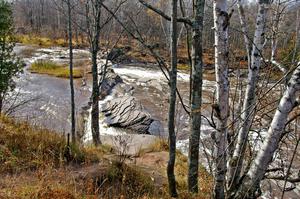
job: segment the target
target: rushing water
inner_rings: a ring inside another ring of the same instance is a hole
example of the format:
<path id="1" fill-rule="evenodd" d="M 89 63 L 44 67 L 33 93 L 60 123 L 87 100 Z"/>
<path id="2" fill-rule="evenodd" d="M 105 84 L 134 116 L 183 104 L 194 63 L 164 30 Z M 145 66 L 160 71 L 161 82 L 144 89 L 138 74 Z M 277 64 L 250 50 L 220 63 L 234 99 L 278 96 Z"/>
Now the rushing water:
<path id="1" fill-rule="evenodd" d="M 69 80 L 52 77 L 47 75 L 33 74 L 29 72 L 25 69 L 25 71 L 17 81 L 17 86 L 16 90 L 12 95 L 11 101 L 18 103 L 26 102 L 21 106 L 17 107 L 13 113 L 14 116 L 23 120 L 27 120 L 34 124 L 52 129 L 61 132 L 70 132 L 70 91 Z M 144 66 L 136 65 L 122 65 L 114 67 L 114 71 L 121 76 L 125 83 L 134 87 L 133 96 L 137 98 L 151 115 L 155 119 L 161 122 L 164 128 L 162 135 L 166 135 L 167 129 L 168 93 L 168 85 L 164 76 L 158 68 L 154 68 L 150 66 Z M 20 57 L 24 58 L 27 68 L 30 64 L 39 59 L 50 60 L 61 63 L 68 63 L 68 50 L 65 48 L 35 48 L 28 46 L 16 46 L 15 51 Z M 187 154 L 188 146 L 188 134 L 189 130 L 188 117 L 184 111 L 181 104 L 178 102 L 176 118 L 177 146 L 183 153 Z M 87 105 L 91 94 L 91 89 L 90 82 L 82 88 L 81 80 L 75 80 L 75 90 L 76 112 L 78 117 L 83 107 Z M 206 155 L 211 155 L 211 151 L 212 145 L 210 137 L 213 130 L 209 125 L 206 120 L 202 120 L 201 133 L 202 142 L 200 152 L 202 153 L 201 162 L 204 163 L 205 156 L 203 152 L 205 151 Z M 203 114 L 210 117 L 210 110 L 209 106 L 215 87 L 215 82 L 203 80 Z M 178 73 L 178 88 L 185 104 L 189 104 L 189 75 L 184 73 Z M 102 116 L 100 116 L 100 130 L 102 135 L 105 134 L 114 135 L 124 133 L 124 129 L 119 129 L 107 127 Z M 74 62 L 85 64 L 89 61 L 89 54 L 87 50 L 74 50 Z M 85 128 L 84 141 L 88 142 L 92 140 L 90 126 L 91 119 L 90 114 L 86 119 Z M 100 105 L 111 99 L 113 95 L 108 95 L 105 100 L 100 102 Z M 35 52 L 27 53 L 28 49 Z M 266 135 L 261 132 L 259 136 Z M 299 187 L 294 191 L 298 193 Z M 252 139 L 256 140 L 255 134 Z M 204 143 L 206 139 L 208 142 Z"/>
<path id="2" fill-rule="evenodd" d="M 50 76 L 31 73 L 25 69 L 25 71 L 17 81 L 18 102 L 30 101 L 19 108 L 12 114 L 16 117 L 27 120 L 34 124 L 52 129 L 61 132 L 69 132 L 70 128 L 70 91 L 69 80 Z M 166 131 L 168 102 L 168 84 L 163 74 L 157 67 L 149 66 L 142 66 L 136 65 L 121 65 L 114 67 L 114 71 L 121 76 L 125 83 L 131 85 L 135 88 L 134 95 L 144 106 L 147 111 L 157 120 L 161 122 L 165 130 L 161 135 L 166 135 Z M 27 69 L 35 60 L 49 60 L 60 63 L 68 64 L 68 49 L 59 47 L 51 48 L 36 48 L 29 46 L 25 46 L 17 45 L 14 51 L 25 61 Z M 178 111 L 176 119 L 178 123 L 178 136 L 179 140 L 178 145 L 185 152 L 187 148 L 188 119 L 187 115 L 182 109 L 180 104 L 178 104 Z M 91 89 L 90 82 L 84 87 L 81 86 L 81 80 L 75 80 L 75 92 L 76 112 L 78 116 L 84 106 L 88 104 Z M 188 104 L 189 75 L 184 73 L 178 72 L 179 89 L 182 95 L 184 103 Z M 78 62 L 86 64 L 89 60 L 89 52 L 86 50 L 80 50 L 74 49 L 74 63 Z M 101 118 L 100 124 L 101 134 L 114 134 L 122 132 L 120 129 L 110 128 L 106 126 Z M 90 121 L 90 117 L 87 117 L 84 140 L 87 141 L 91 140 Z M 204 90 L 211 92 L 214 88 L 214 82 L 208 81 L 204 81 Z M 203 129 L 210 131 L 209 126 L 203 121 Z M 105 100 L 109 100 L 112 96 L 108 96 Z"/>

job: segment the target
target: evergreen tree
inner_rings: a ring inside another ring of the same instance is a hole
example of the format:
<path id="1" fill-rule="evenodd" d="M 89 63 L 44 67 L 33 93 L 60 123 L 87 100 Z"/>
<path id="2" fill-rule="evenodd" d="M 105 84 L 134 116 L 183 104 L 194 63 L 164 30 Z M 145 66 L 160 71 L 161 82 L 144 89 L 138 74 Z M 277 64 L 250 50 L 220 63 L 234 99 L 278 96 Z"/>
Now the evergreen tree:
<path id="1" fill-rule="evenodd" d="M 13 21 L 11 4 L 8 1 L 0 0 L 0 113 L 2 112 L 3 104 L 6 94 L 11 91 L 15 88 L 15 79 L 22 70 L 22 62 L 18 59 L 13 51 L 15 44 L 13 36 Z"/>

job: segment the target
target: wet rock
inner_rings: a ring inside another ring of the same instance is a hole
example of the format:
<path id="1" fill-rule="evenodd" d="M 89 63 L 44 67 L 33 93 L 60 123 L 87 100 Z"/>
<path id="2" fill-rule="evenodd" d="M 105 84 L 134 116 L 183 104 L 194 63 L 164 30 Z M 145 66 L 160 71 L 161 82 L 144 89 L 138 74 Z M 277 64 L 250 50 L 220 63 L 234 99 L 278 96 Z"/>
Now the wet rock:
<path id="1" fill-rule="evenodd" d="M 154 120 L 151 118 L 150 114 L 146 112 L 141 104 L 133 97 L 129 96 L 121 97 L 109 101 L 103 105 L 101 110 L 104 114 L 106 118 L 106 123 L 110 126 L 130 129 L 135 131 L 141 134 L 151 134 L 151 132 L 157 132 L 159 128 L 157 123 L 152 124 Z"/>
<path id="2" fill-rule="evenodd" d="M 131 51 L 131 47 L 127 46 L 120 48 L 115 48 L 110 51 L 107 56 L 107 59 L 111 60 L 114 63 L 131 63 L 131 58 L 126 55 L 127 53 L 127 52 Z"/>
<path id="3" fill-rule="evenodd" d="M 162 135 L 164 131 L 163 126 L 161 122 L 157 120 L 154 120 L 150 125 L 148 129 L 148 132 L 152 135 L 160 136 Z"/>
<path id="4" fill-rule="evenodd" d="M 151 87 L 155 88 L 162 92 L 164 91 L 164 89 L 161 83 L 156 80 L 152 80 L 148 82 L 150 88 Z"/>
<path id="5" fill-rule="evenodd" d="M 108 68 L 104 79 L 101 83 L 100 88 L 100 97 L 99 95 L 100 100 L 105 98 L 106 96 L 110 94 L 111 90 L 118 84 L 123 82 L 122 78 L 113 71 L 113 69 L 109 68 Z"/>

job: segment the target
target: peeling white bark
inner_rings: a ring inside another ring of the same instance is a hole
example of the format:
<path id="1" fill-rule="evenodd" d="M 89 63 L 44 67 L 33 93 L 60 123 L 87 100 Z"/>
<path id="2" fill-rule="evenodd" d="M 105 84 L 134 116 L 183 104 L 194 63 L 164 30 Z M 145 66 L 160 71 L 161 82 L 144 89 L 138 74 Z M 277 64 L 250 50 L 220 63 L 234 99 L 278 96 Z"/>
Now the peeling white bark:
<path id="1" fill-rule="evenodd" d="M 214 12 L 215 46 L 215 60 L 216 82 L 216 99 L 215 112 L 218 119 L 217 124 L 217 128 L 215 144 L 216 157 L 215 158 L 215 178 L 214 197 L 219 199 L 220 198 L 225 198 L 224 189 L 225 185 L 226 163 L 226 154 L 227 132 L 227 123 L 229 115 L 229 92 L 228 69 L 228 28 L 230 17 L 227 11 L 227 0 L 214 0 Z"/>
<path id="2" fill-rule="evenodd" d="M 288 72 L 286 68 L 278 62 L 275 60 L 276 59 L 272 57 L 271 62 L 271 63 L 277 67 L 281 72 L 285 74 L 286 73 Z"/>
<path id="3" fill-rule="evenodd" d="M 287 89 L 282 97 L 276 112 L 274 116 L 270 126 L 268 130 L 267 136 L 263 144 L 262 148 L 253 162 L 248 173 L 242 182 L 239 191 L 237 195 L 243 194 L 237 198 L 245 198 L 253 196 L 253 195 L 260 183 L 264 176 L 269 165 L 273 158 L 275 150 L 276 150 L 284 132 L 285 125 L 287 121 L 288 116 L 295 106 L 296 100 L 300 93 L 300 62 L 297 68 L 294 72 L 290 81 L 289 81 Z"/>
<path id="4" fill-rule="evenodd" d="M 249 130 L 251 126 L 254 114 L 255 105 L 256 101 L 255 93 L 258 80 L 259 76 L 259 71 L 261 64 L 261 52 L 264 46 L 264 39 L 266 22 L 268 6 L 271 0 L 259 0 L 259 8 L 256 23 L 256 27 L 253 44 L 252 51 L 251 60 L 251 64 L 249 68 L 248 81 L 246 90 L 244 103 L 241 118 L 241 125 L 237 139 L 236 145 L 231 162 L 228 164 L 230 165 L 229 174 L 230 187 L 233 188 L 237 185 L 242 169 L 244 158 L 244 154 L 246 147 L 248 136 Z"/>

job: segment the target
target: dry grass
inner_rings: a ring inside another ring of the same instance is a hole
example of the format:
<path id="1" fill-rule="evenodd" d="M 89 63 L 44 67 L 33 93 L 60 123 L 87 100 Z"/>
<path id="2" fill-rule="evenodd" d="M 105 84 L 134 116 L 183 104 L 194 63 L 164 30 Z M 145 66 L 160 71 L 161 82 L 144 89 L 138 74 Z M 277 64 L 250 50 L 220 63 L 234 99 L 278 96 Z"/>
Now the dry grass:
<path id="1" fill-rule="evenodd" d="M 51 61 L 39 60 L 35 62 L 34 62 L 29 69 L 29 71 L 35 73 L 51 75 L 56 77 L 63 78 L 69 78 L 70 76 L 70 72 L 68 67 L 63 65 L 61 65 Z M 73 77 L 76 78 L 82 78 L 84 74 L 83 69 L 78 68 L 74 68 L 73 71 Z"/>
<path id="2" fill-rule="evenodd" d="M 113 198 L 123 196 L 123 198 L 140 198 L 147 197 L 151 198 L 155 193 L 153 183 L 149 175 L 141 171 L 138 167 L 121 164 L 113 161 L 109 158 L 113 152 L 111 147 L 104 145 L 100 147 L 80 147 L 76 145 L 71 145 L 69 149 L 66 145 L 65 139 L 56 133 L 45 129 L 41 129 L 31 126 L 26 123 L 15 122 L 14 120 L 0 116 L 0 198 L 31 198 L 47 199 L 54 198 L 70 199 L 89 198 L 96 198 L 100 196 L 103 198 L 111 198 L 109 194 L 114 193 Z M 66 163 L 66 149 L 71 152 L 70 162 Z"/>
<path id="3" fill-rule="evenodd" d="M 70 146 L 71 156 L 71 163 L 67 164 L 65 156 L 66 152 L 66 142 L 64 138 L 54 132 L 48 130 L 32 127 L 26 123 L 20 123 L 5 117 L 0 117 L 0 198 L 45 199 L 55 198 L 68 199 L 91 198 L 139 198 L 143 199 L 158 198 L 169 198 L 166 183 L 166 169 L 168 144 L 165 140 L 159 139 L 151 147 L 151 152 L 147 152 L 144 156 L 157 154 L 156 158 L 151 158 L 147 161 L 154 161 L 152 166 L 147 164 L 147 168 L 142 164 L 126 164 L 115 161 L 115 157 L 113 149 L 109 146 L 103 146 L 96 148 L 91 146 L 82 148 L 76 145 Z M 212 178 L 203 167 L 200 167 L 199 175 L 200 191 L 199 195 L 190 195 L 187 191 L 187 157 L 177 150 L 177 157 L 175 171 L 180 198 L 209 198 L 210 190 L 212 186 Z M 162 164 L 156 165 L 156 159 L 162 158 Z"/>
<path id="4" fill-rule="evenodd" d="M 193 198 L 202 199 L 211 198 L 211 192 L 213 185 L 213 178 L 211 174 L 207 172 L 205 168 L 201 165 L 200 164 L 199 171 L 199 194 L 191 195 L 193 194 L 188 193 L 187 189 L 188 187 L 187 183 L 188 165 L 188 158 L 178 150 L 177 149 L 176 153 L 175 172 L 177 184 L 177 186 L 179 193 L 180 198 Z M 168 143 L 166 139 L 158 139 L 147 149 L 148 153 L 157 152 L 167 152 L 169 149 Z M 166 161 L 163 167 L 164 168 L 160 168 L 166 178 L 166 167 L 167 163 Z M 155 160 L 156 162 L 160 162 L 164 160 Z"/>
<path id="5" fill-rule="evenodd" d="M 36 35 L 29 35 L 19 34 L 15 36 L 15 38 L 16 42 L 21 43 L 27 45 L 32 45 L 42 47 L 51 47 L 55 46 L 66 47 L 68 46 L 68 40 L 67 42 L 65 38 L 53 38 Z M 83 47 L 87 47 L 88 45 L 86 41 L 83 43 L 82 43 L 78 41 L 77 43 L 75 38 L 73 38 L 73 46 L 77 46 L 78 47 L 82 46 Z"/>
<path id="6" fill-rule="evenodd" d="M 25 122 L 17 122 L 11 119 L 1 116 L 0 117 L 0 174 L 7 173 L 15 174 L 25 171 L 33 171 L 45 168 L 57 168 L 65 164 L 66 142 L 63 136 L 49 130 L 31 126 Z M 70 159 L 72 162 L 82 164 L 82 163 L 98 161 L 103 150 L 93 151 L 87 148 L 82 148 L 76 145 L 70 145 L 70 152 L 71 154 Z"/>
<path id="7" fill-rule="evenodd" d="M 23 44 L 31 45 L 35 45 L 43 47 L 60 46 L 65 47 L 69 44 L 67 43 L 66 43 L 64 39 L 52 39 L 45 37 L 36 36 L 30 35 L 17 35 L 16 37 L 16 41 Z"/>

